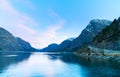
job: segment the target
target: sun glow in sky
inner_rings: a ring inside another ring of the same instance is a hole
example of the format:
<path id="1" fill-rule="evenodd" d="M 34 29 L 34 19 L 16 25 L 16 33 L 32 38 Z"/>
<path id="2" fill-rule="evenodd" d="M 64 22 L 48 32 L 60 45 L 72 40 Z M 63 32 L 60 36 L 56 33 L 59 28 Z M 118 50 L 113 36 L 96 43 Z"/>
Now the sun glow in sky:
<path id="1" fill-rule="evenodd" d="M 106 19 L 113 20 L 114 18 L 118 18 L 120 15 L 120 0 L 0 0 L 0 26 L 6 29 L 10 32 L 15 36 L 20 37 L 25 40 L 31 43 L 32 46 L 36 48 L 41 48 L 45 47 L 51 43 L 59 43 L 68 38 L 75 37 L 77 37 L 86 26 L 89 22 L 90 20 L 95 19 Z"/>

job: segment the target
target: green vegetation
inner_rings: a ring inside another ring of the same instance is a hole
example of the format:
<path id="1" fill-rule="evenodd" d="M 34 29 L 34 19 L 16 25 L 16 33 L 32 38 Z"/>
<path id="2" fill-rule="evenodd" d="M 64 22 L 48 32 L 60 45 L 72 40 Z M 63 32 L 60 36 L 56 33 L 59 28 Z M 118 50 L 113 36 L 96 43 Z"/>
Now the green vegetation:
<path id="1" fill-rule="evenodd" d="M 119 26 L 120 21 L 120 17 L 117 21 L 116 19 L 109 25 L 111 26 L 107 26 L 104 30 L 103 28 L 102 32 L 101 32 L 92 40 L 98 42 L 106 41 L 110 42 L 108 41 L 116 41 L 120 38 L 117 36 L 120 36 L 120 29 L 119 31 L 120 25 Z"/>
<path id="2" fill-rule="evenodd" d="M 87 55 L 90 56 L 91 54 L 94 55 L 92 54 L 97 55 L 99 54 L 101 56 L 111 55 L 115 55 L 119 53 L 117 51 L 116 53 L 112 51 L 109 53 L 104 52 L 104 49 L 117 50 L 119 50 L 120 49 L 119 44 L 119 42 L 118 42 L 120 39 L 120 17 L 117 21 L 116 18 L 112 23 L 105 28 L 99 33 L 98 34 L 93 40 L 91 43 L 87 45 L 80 48 L 77 52 L 77 54 Z M 94 48 L 98 48 L 98 50 L 91 49 L 90 50 L 88 46 L 91 45 L 92 46 L 93 44 L 93 48 L 96 47 Z"/>

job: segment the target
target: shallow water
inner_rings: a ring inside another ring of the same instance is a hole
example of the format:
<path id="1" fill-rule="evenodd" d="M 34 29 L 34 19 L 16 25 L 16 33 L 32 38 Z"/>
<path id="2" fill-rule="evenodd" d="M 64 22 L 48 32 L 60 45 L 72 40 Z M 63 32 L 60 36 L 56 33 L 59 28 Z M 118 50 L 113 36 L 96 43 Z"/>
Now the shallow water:
<path id="1" fill-rule="evenodd" d="M 88 59 L 84 59 L 76 56 L 70 53 L 0 53 L 0 77 L 107 77 L 120 77 L 120 67 L 118 63 L 110 62 L 96 61 Z"/>

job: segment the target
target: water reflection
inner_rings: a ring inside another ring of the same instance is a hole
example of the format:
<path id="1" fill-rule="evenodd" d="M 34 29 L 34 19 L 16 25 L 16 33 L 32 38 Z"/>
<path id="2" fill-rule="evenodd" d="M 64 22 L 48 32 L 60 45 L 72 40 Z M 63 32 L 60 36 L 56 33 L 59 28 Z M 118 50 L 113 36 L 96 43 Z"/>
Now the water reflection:
<path id="1" fill-rule="evenodd" d="M 120 77 L 120 68 L 118 63 L 108 62 L 104 62 L 96 61 L 88 59 L 81 58 L 74 55 L 70 53 L 58 53 L 60 54 L 52 53 L 34 53 L 30 55 L 26 54 L 21 54 L 23 53 L 17 54 L 12 54 L 0 53 L 0 69 L 2 72 L 0 73 L 0 77 L 107 77 L 105 76 L 112 77 Z"/>
<path id="2" fill-rule="evenodd" d="M 93 59 L 88 58 L 84 58 L 76 56 L 72 54 L 61 54 L 63 55 L 59 54 L 61 55 L 56 55 L 56 57 L 54 57 L 55 55 L 52 56 L 50 55 L 52 58 L 49 58 L 54 60 L 55 59 L 60 59 L 61 61 L 70 65 L 70 64 L 73 65 L 71 64 L 75 65 L 79 65 L 79 67 L 80 67 L 82 71 L 79 72 L 81 72 L 80 76 L 83 77 L 107 77 L 105 76 L 112 77 L 120 77 L 120 65 L 119 67 L 120 63 L 113 62 L 109 61 L 102 61 L 101 59 L 101 61 Z"/>
<path id="3" fill-rule="evenodd" d="M 8 68 L 7 67 L 13 64 L 16 64 L 20 62 L 29 58 L 30 54 L 31 53 L 25 53 L 27 54 L 21 53 L 13 53 L 3 52 L 5 53 L 1 52 L 0 53 L 0 73 L 4 72 L 2 71 Z"/>

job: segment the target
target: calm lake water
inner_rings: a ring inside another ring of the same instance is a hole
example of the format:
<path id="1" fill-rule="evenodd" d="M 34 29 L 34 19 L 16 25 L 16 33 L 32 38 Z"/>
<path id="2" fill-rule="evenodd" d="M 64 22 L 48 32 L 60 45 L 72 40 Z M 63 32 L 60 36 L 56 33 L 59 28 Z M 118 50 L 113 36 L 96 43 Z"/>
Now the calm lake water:
<path id="1" fill-rule="evenodd" d="M 83 59 L 76 56 L 70 53 L 0 53 L 0 77 L 120 77 L 120 64 L 114 62 L 110 62 L 96 61 L 88 59 Z"/>

